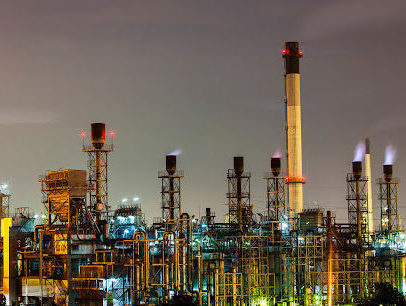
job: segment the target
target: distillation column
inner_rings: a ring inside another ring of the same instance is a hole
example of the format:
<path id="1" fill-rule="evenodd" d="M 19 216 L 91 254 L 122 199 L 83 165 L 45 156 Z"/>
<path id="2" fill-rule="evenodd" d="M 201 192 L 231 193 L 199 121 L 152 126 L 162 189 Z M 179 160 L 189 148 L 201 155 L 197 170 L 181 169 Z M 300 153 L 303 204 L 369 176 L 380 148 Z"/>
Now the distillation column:
<path id="1" fill-rule="evenodd" d="M 285 42 L 285 48 L 282 53 L 285 60 L 285 77 L 286 99 L 286 130 L 287 148 L 288 170 L 288 176 L 287 180 L 288 186 L 288 199 L 290 216 L 293 217 L 295 213 L 300 213 L 303 209 L 303 184 L 305 181 L 302 175 L 302 151 L 301 128 L 301 116 L 300 93 L 300 81 L 299 60 L 302 56 L 303 52 L 299 50 L 298 42 Z"/>

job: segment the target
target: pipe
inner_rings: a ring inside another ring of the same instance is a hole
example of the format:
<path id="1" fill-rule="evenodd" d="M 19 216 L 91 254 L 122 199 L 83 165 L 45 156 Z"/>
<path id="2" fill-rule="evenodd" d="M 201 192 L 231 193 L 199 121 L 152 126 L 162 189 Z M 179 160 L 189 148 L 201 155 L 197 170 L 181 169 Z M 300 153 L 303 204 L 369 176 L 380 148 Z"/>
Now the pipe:
<path id="1" fill-rule="evenodd" d="M 285 42 L 285 48 L 282 53 L 285 60 L 285 77 L 286 99 L 286 132 L 287 146 L 288 168 L 289 183 L 288 188 L 288 194 L 289 212 L 291 219 L 296 214 L 302 212 L 303 208 L 303 185 L 304 181 L 302 175 L 302 149 L 301 126 L 300 82 L 299 61 L 303 54 L 299 49 L 299 45 L 298 42 Z"/>

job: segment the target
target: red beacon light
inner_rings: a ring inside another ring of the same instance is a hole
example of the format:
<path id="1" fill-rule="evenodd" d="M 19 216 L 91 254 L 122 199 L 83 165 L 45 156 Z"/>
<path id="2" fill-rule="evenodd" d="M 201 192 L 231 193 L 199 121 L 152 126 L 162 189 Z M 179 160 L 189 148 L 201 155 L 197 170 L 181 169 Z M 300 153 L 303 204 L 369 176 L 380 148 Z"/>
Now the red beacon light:
<path id="1" fill-rule="evenodd" d="M 285 182 L 288 183 L 304 183 L 302 184 L 306 183 L 306 178 L 304 177 L 299 177 L 287 176 L 289 177 L 285 177 Z"/>
<path id="2" fill-rule="evenodd" d="M 82 139 L 83 138 L 86 137 L 86 132 L 82 131 L 81 134 Z"/>
<path id="3" fill-rule="evenodd" d="M 110 131 L 109 134 L 112 138 L 113 137 L 117 134 L 113 131 Z"/>
<path id="4" fill-rule="evenodd" d="M 290 50 L 286 49 L 283 49 L 282 51 L 282 55 L 289 55 L 290 54 Z"/>
<path id="5" fill-rule="evenodd" d="M 298 54 L 301 56 L 303 56 L 304 52 L 301 50 L 297 52 L 299 53 Z"/>

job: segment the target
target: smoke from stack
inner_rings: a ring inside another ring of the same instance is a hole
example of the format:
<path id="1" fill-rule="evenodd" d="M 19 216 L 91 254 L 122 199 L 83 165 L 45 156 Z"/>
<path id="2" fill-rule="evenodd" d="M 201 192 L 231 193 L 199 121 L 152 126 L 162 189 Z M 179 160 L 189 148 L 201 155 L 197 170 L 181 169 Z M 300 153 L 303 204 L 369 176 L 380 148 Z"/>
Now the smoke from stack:
<path id="1" fill-rule="evenodd" d="M 178 156 L 182 154 L 182 149 L 175 149 L 175 150 L 168 154 L 169 155 L 171 155 Z"/>
<path id="2" fill-rule="evenodd" d="M 392 145 L 388 145 L 385 149 L 385 158 L 383 168 L 383 175 L 386 182 L 390 182 L 392 179 L 393 168 L 393 164 L 396 158 L 396 150 Z"/>
<path id="3" fill-rule="evenodd" d="M 362 159 L 363 161 L 366 150 L 366 145 L 365 141 L 360 141 L 356 146 L 354 153 L 354 157 L 353 161 L 356 162 L 362 162 Z"/>
<path id="4" fill-rule="evenodd" d="M 280 158 L 282 157 L 282 153 L 280 149 L 277 149 L 272 156 L 272 158 Z"/>
<path id="5" fill-rule="evenodd" d="M 394 162 L 396 158 L 396 150 L 392 145 L 388 145 L 385 150 L 385 158 L 384 165 L 393 165 Z"/>

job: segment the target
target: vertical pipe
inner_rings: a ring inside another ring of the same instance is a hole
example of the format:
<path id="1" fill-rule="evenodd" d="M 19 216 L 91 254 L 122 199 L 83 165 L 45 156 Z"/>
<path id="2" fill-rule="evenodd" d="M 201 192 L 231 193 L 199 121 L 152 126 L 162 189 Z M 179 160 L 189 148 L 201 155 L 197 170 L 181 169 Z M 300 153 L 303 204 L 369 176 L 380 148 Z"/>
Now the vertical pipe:
<path id="1" fill-rule="evenodd" d="M 351 279 L 350 275 L 351 267 L 351 254 L 349 251 L 346 255 L 346 267 L 345 271 L 346 275 L 345 293 L 346 299 L 345 297 L 345 301 L 348 305 L 351 301 L 351 297 L 350 288 Z"/>
<path id="2" fill-rule="evenodd" d="M 304 54 L 299 49 L 299 44 L 296 42 L 286 42 L 283 52 L 283 56 L 285 59 L 285 79 L 286 101 L 286 128 L 288 163 L 288 169 L 289 183 L 288 188 L 290 217 L 293 217 L 295 213 L 300 213 L 303 209 L 303 195 L 302 160 L 301 118 L 300 85 L 299 59 Z"/>
<path id="3" fill-rule="evenodd" d="M 174 179 L 170 174 L 169 177 L 169 191 L 170 201 L 169 205 L 170 215 L 170 220 L 174 220 L 175 219 L 174 212 Z"/>
<path id="4" fill-rule="evenodd" d="M 102 204 L 101 193 L 101 151 L 97 150 L 95 153 L 95 157 L 96 177 L 96 204 L 95 211 L 99 212 L 103 210 Z"/>
<path id="5" fill-rule="evenodd" d="M 362 216 L 361 212 L 360 193 L 360 184 L 359 179 L 356 179 L 355 184 L 356 182 L 356 196 L 357 214 L 357 233 L 358 243 L 361 247 L 362 243 Z"/>
<path id="6" fill-rule="evenodd" d="M 328 234 L 327 232 L 328 246 L 328 277 L 327 298 L 327 302 L 328 306 L 332 306 L 332 293 L 333 281 L 332 260 L 332 250 L 333 252 L 332 245 L 332 226 L 331 211 L 327 211 L 327 226 Z"/>
<path id="7" fill-rule="evenodd" d="M 391 185 L 388 181 L 386 184 L 386 189 L 387 195 L 386 193 L 387 203 L 387 214 L 388 218 L 387 229 L 390 233 L 392 230 L 392 219 L 391 202 Z"/>

